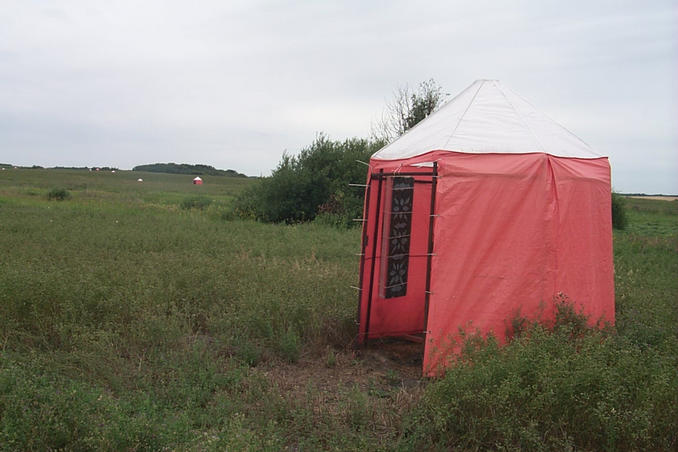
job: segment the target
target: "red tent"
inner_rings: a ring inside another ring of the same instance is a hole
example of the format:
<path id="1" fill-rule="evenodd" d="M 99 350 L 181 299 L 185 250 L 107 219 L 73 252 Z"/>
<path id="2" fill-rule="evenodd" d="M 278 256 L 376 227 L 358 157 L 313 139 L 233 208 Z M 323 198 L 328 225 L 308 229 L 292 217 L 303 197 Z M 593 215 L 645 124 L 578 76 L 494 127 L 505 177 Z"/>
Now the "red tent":
<path id="1" fill-rule="evenodd" d="M 192 183 L 196 185 L 202 185 L 203 183 L 203 179 L 198 176 L 197 176 L 193 179 Z"/>
<path id="2" fill-rule="evenodd" d="M 420 334 L 425 336 L 423 368 L 425 375 L 440 374 L 461 341 L 460 331 L 492 334 L 503 343 L 515 316 L 546 320 L 553 317 L 554 297 L 563 293 L 594 321 L 614 321 L 614 296 L 612 251 L 610 166 L 608 160 L 497 81 L 480 79 L 394 142 L 372 155 L 366 188 L 360 273 L 359 344 L 373 338 Z"/>

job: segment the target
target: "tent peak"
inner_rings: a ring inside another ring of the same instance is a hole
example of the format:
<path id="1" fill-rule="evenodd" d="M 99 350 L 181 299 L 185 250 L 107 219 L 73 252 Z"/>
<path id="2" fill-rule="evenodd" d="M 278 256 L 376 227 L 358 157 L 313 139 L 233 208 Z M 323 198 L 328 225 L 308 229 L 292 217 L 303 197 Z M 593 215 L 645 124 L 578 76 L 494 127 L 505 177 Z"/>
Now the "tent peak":
<path id="1" fill-rule="evenodd" d="M 372 158 L 384 160 L 394 160 L 412 157 L 432 151 L 444 151 L 468 153 L 504 153 L 509 154 L 544 153 L 556 156 L 582 158 L 601 158 L 590 146 L 547 116 L 539 111 L 526 100 L 506 87 L 499 79 L 478 79 L 432 114 L 403 135 L 374 154 Z"/>

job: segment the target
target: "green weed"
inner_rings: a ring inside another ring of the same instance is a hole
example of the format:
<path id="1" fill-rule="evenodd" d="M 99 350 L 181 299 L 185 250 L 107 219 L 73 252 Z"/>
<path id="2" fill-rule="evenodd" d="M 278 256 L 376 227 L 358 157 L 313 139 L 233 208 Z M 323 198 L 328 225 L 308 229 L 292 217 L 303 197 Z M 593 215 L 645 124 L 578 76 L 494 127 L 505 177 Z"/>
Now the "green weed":
<path id="1" fill-rule="evenodd" d="M 201 210 L 206 208 L 212 204 L 212 199 L 204 196 L 190 196 L 181 201 L 181 208 L 186 210 L 191 209 L 201 209 Z"/>

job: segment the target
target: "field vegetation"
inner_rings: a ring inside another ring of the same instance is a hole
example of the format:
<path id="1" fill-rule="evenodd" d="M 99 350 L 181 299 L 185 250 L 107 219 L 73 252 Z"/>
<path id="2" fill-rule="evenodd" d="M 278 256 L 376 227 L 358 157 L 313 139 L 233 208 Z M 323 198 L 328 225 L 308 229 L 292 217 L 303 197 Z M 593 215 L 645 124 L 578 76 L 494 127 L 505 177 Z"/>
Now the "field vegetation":
<path id="1" fill-rule="evenodd" d="M 355 334 L 356 286 L 360 233 L 356 228 L 337 228 L 318 221 L 301 224 L 265 224 L 233 215 L 234 200 L 256 181 L 245 178 L 205 177 L 205 185 L 191 185 L 191 175 L 130 172 L 88 172 L 72 170 L 8 169 L 0 176 L 0 450 L 412 450 L 487 449 L 676 450 L 678 439 L 678 202 L 626 199 L 627 229 L 614 231 L 617 325 L 603 330 L 589 329 L 580 315 L 561 300 L 555 328 L 526 323 L 512 343 L 499 349 L 492 338 L 469 338 L 465 352 L 444 378 L 429 381 L 419 378 L 419 362 L 398 345 L 388 343 L 357 351 L 350 348 Z"/>

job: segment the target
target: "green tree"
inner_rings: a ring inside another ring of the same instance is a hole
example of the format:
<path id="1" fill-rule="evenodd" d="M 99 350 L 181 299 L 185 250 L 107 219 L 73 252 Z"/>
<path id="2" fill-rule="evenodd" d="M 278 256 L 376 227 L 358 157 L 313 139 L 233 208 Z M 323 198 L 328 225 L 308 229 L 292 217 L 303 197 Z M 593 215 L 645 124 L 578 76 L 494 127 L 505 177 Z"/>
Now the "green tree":
<path id="1" fill-rule="evenodd" d="M 439 84 L 432 79 L 420 83 L 417 90 L 413 92 L 406 86 L 397 88 L 392 101 L 387 104 L 380 120 L 372 124 L 372 135 L 373 139 L 389 142 L 400 136 L 435 111 L 442 103 L 446 95 Z"/>

